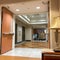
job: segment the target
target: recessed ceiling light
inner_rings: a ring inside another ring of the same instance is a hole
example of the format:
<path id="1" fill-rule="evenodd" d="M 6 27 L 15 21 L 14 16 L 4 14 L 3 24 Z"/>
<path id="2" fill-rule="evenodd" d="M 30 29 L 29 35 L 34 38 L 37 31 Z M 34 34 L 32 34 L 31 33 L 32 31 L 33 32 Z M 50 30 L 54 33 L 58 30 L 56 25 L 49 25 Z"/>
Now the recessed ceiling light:
<path id="1" fill-rule="evenodd" d="M 37 8 L 36 6 L 36 9 L 40 9 L 39 5 Z"/>
<path id="2" fill-rule="evenodd" d="M 17 12 L 21 10 L 17 9 L 16 9 Z"/>

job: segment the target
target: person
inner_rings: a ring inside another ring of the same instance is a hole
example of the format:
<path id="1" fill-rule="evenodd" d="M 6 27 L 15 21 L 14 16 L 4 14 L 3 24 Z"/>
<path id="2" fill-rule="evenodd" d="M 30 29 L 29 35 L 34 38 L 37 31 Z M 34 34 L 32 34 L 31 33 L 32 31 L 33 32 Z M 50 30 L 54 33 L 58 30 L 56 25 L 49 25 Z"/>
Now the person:
<path id="1" fill-rule="evenodd" d="M 34 33 L 36 34 L 33 34 L 33 38 L 34 40 L 38 40 L 38 33 Z"/>

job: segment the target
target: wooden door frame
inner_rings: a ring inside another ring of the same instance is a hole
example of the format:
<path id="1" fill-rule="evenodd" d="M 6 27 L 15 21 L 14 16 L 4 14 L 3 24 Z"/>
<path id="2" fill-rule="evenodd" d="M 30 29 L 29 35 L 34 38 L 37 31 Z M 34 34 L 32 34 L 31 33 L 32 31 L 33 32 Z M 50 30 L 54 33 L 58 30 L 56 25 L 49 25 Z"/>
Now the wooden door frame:
<path id="1" fill-rule="evenodd" d="M 50 1 L 48 1 L 48 46 L 50 49 Z"/>

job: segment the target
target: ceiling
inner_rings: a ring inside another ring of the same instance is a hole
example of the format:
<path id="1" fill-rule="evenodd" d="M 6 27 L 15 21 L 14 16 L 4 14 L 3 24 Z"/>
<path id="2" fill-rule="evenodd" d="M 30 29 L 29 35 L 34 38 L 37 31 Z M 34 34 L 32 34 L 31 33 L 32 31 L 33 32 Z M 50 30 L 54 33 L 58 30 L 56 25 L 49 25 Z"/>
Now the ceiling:
<path id="1" fill-rule="evenodd" d="M 43 13 L 41 13 L 35 14 L 31 14 L 25 15 L 31 20 L 47 20 L 47 12 Z"/>
<path id="2" fill-rule="evenodd" d="M 32 24 L 32 23 L 35 24 L 33 23 L 37 24 L 35 23 L 44 24 L 44 23 L 47 24 L 48 22 L 48 12 L 44 12 L 46 13 L 33 14 L 23 15 L 18 15 L 20 18 L 26 21 L 27 20 L 28 21 L 27 24 L 28 22 Z"/>
<path id="3" fill-rule="evenodd" d="M 37 24 L 38 25 L 34 24 L 31 26 L 34 28 L 47 28 L 47 25 L 45 24 L 41 24 L 43 25 Z"/>
<path id="4" fill-rule="evenodd" d="M 37 22 L 37 21 L 41 23 L 40 19 L 41 20 L 45 20 L 47 23 L 47 17 L 46 19 L 47 15 L 44 13 L 48 12 L 48 1 L 50 0 L 2 0 L 0 1 L 1 7 L 3 6 L 7 8 L 16 15 L 26 15 L 30 20 L 30 24 L 32 22 Z M 41 7 L 38 9 L 36 9 L 36 7 Z M 19 9 L 19 11 L 16 11 L 16 9 Z M 42 13 L 42 14 L 41 15 L 41 13 Z M 33 21 L 33 20 L 34 20 L 35 21 Z"/>
<path id="5" fill-rule="evenodd" d="M 30 24 L 47 24 L 48 22 L 48 12 L 44 12 L 46 13 L 33 14 L 23 15 L 18 15 L 20 18 Z"/>
<path id="6" fill-rule="evenodd" d="M 0 3 L 1 4 L 9 4 L 21 2 L 32 1 L 41 1 L 39 0 L 1 0 Z M 44 0 L 47 1 L 49 0 Z"/>
<path id="7" fill-rule="evenodd" d="M 31 1 L 33 0 L 1 0 L 0 3 L 1 4 L 9 4 L 21 2 Z"/>
<path id="8" fill-rule="evenodd" d="M 48 10 L 48 3 L 47 5 L 48 0 L 24 0 L 24 1 L 25 2 L 21 2 L 19 1 L 23 1 L 23 0 L 12 0 L 12 1 L 13 2 L 14 1 L 19 3 L 15 3 L 11 4 L 13 3 L 10 4 L 2 4 L 1 6 L 5 6 L 6 7 L 15 14 L 21 15 L 24 14 L 33 14 L 43 12 L 47 12 Z M 6 1 L 8 0 L 1 0 L 0 3 L 3 3 L 3 2 L 4 1 L 4 3 L 7 2 L 6 3 L 8 2 Z M 36 9 L 36 7 L 40 7 L 40 9 Z M 16 9 L 19 9 L 21 11 L 16 11 Z M 10 2 L 11 0 L 9 0 Z"/>

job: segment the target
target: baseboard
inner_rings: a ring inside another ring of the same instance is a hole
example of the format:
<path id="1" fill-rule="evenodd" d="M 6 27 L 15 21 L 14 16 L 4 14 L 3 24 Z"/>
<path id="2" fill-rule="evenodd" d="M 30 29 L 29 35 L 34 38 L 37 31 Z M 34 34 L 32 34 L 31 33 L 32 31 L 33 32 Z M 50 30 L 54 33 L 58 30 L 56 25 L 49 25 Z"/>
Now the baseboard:
<path id="1" fill-rule="evenodd" d="M 24 41 L 16 42 L 16 44 L 22 43 L 23 42 L 31 42 L 31 40 L 26 40 Z"/>
<path id="2" fill-rule="evenodd" d="M 16 44 L 18 44 L 23 42 L 25 41 L 19 41 L 21 42 L 16 42 Z"/>
<path id="3" fill-rule="evenodd" d="M 24 41 L 31 42 L 31 40 L 30 40 L 26 40 Z"/>

